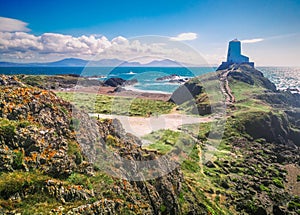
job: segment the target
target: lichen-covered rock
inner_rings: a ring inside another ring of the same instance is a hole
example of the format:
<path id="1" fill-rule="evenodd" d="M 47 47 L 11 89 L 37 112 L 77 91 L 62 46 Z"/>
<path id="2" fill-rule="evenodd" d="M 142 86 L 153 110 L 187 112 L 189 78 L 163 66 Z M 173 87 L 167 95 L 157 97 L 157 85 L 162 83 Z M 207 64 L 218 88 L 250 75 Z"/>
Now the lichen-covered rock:
<path id="1" fill-rule="evenodd" d="M 1 86 L 0 97 L 0 168 L 1 172 L 28 172 L 37 171 L 50 178 L 44 182 L 27 186 L 31 179 L 26 179 L 26 183 L 20 185 L 19 191 L 12 190 L 5 199 L 25 201 L 32 195 L 42 194 L 56 199 L 58 207 L 52 209 L 52 213 L 62 212 L 72 214 L 80 214 L 84 211 L 88 214 L 123 214 L 129 212 L 135 214 L 163 214 L 181 214 L 178 197 L 184 180 L 182 174 L 178 168 L 174 168 L 174 163 L 168 156 L 149 166 L 140 161 L 155 160 L 159 154 L 141 149 L 141 140 L 130 134 L 126 133 L 119 121 L 115 120 L 102 120 L 98 121 L 90 118 L 87 113 L 78 110 L 68 103 L 60 99 L 52 92 L 46 90 L 14 84 L 7 81 L 11 79 L 18 82 L 16 78 L 4 77 L 5 85 Z M 112 156 L 117 162 L 109 167 L 107 175 L 109 171 L 125 179 L 112 178 L 114 185 L 109 185 L 100 180 L 90 184 L 88 176 L 92 178 L 95 173 L 94 168 L 103 166 L 103 156 Z M 162 172 L 166 174 L 159 178 L 147 181 L 141 172 L 149 168 L 153 168 L 158 176 Z M 84 183 L 85 179 L 91 186 L 89 190 L 73 183 Z M 72 207 L 69 203 L 82 201 L 82 205 L 78 207 L 78 203 Z M 72 179 L 73 174 L 81 174 L 79 178 Z M 68 203 L 68 210 L 61 205 Z M 139 179 L 142 181 L 131 181 L 126 179 Z M 120 158 L 126 160 L 121 162 Z M 9 213 L 9 209 L 4 212 Z M 103 185 L 99 187 L 98 183 Z"/>
<path id="2" fill-rule="evenodd" d="M 71 115 L 71 105 L 61 100 L 53 92 L 32 88 L 8 85 L 1 88 L 0 97 L 0 106 L 2 107 L 0 113 L 1 124 L 0 141 L 1 152 L 0 156 L 4 159 L 0 159 L 2 170 L 10 171 L 14 169 L 23 169 L 25 170 L 37 168 L 56 177 L 69 175 L 74 171 L 84 171 L 79 169 L 77 165 L 76 160 L 71 153 L 70 146 L 74 143 L 78 150 L 78 157 L 80 153 L 80 147 L 77 142 L 72 128 Z M 20 162 L 15 166 L 14 162 Z"/>
<path id="3" fill-rule="evenodd" d="M 63 203 L 76 201 L 77 200 L 87 200 L 94 196 L 94 192 L 83 188 L 79 185 L 77 186 L 73 186 L 67 185 L 63 183 L 60 181 L 51 180 L 47 180 L 44 185 L 42 189 L 42 191 L 51 196 Z"/>

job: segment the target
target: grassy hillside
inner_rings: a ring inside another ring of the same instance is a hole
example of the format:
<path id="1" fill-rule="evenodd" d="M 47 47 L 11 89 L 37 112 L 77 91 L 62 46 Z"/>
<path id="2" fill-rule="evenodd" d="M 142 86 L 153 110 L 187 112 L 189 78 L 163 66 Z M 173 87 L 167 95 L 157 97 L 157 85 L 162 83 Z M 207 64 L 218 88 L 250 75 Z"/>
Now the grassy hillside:
<path id="1" fill-rule="evenodd" d="M 299 118 L 299 103 L 300 99 L 298 95 L 292 95 L 287 92 L 277 92 L 273 84 L 263 77 L 262 73 L 246 66 L 230 68 L 227 78 L 228 84 L 235 101 L 227 104 L 226 122 L 222 139 L 214 139 L 214 135 L 208 135 L 219 130 L 211 128 L 218 123 L 219 119 L 212 125 L 200 125 L 192 125 L 180 131 L 191 134 L 192 129 L 199 129 L 198 135 L 194 136 L 198 141 L 187 160 L 183 161 L 181 167 L 185 179 L 193 190 L 193 194 L 199 198 L 205 196 L 218 212 L 212 210 L 212 214 L 300 214 L 299 199 L 299 192 L 300 184 L 295 173 L 300 170 L 299 163 L 300 159 L 299 152 L 300 133 Z M 148 147 L 165 153 L 172 150 L 172 145 L 165 135 L 170 133 L 161 131 L 151 134 L 152 138 L 158 138 L 156 142 Z M 195 94 L 192 99 L 196 101 L 198 108 L 204 105 L 210 104 L 209 97 L 203 88 L 199 94 Z M 189 100 L 184 102 L 181 107 L 188 108 Z M 221 77 L 226 71 L 218 71 L 217 77 Z M 199 86 L 199 82 L 192 80 L 189 84 L 194 84 Z M 198 100 L 202 97 L 206 97 L 206 100 Z M 290 165 L 293 165 L 294 170 L 289 169 Z M 177 136 L 177 132 L 170 140 Z M 216 78 L 210 77 L 213 82 Z M 214 100 L 210 103 L 214 106 Z M 193 89 L 192 85 L 187 86 Z M 210 82 L 205 84 L 209 86 Z"/>
<path id="2" fill-rule="evenodd" d="M 182 126 L 178 131 L 160 130 L 143 137 L 153 144 L 141 147 L 138 139 L 122 130 L 117 120 L 100 120 L 90 119 L 87 113 L 80 111 L 61 98 L 71 101 L 71 94 L 64 93 L 58 96 L 49 91 L 27 86 L 14 77 L 1 76 L 0 108 L 0 213 L 7 214 L 19 213 L 24 214 L 101 214 L 278 214 L 300 214 L 300 167 L 300 154 L 299 150 L 300 136 L 299 108 L 300 104 L 299 96 L 276 91 L 273 85 L 258 71 L 245 66 L 230 68 L 230 72 L 220 70 L 215 77 L 206 76 L 200 81 L 192 80 L 187 88 L 195 90 L 190 98 L 196 100 L 196 109 L 208 110 L 212 104 L 218 107 L 226 106 L 226 114 L 224 118 L 212 114 L 213 121 L 199 125 L 193 124 Z M 104 161 L 111 163 L 109 158 L 126 159 L 131 165 L 125 165 L 119 161 L 110 167 L 110 171 L 124 176 L 135 177 L 147 173 L 147 168 L 138 162 L 161 158 L 154 166 L 152 174 L 171 168 L 172 161 L 181 164 L 162 177 L 140 181 L 132 181 L 113 176 L 103 169 Z M 144 116 L 150 113 L 166 113 L 176 106 L 169 103 L 140 100 L 133 100 L 129 107 L 119 106 L 119 114 L 139 115 Z M 217 87 L 216 82 L 225 72 L 229 72 L 222 84 L 230 88 L 234 101 L 225 99 L 217 100 L 221 94 L 214 91 Z M 110 113 L 111 104 L 117 104 L 113 97 L 97 96 L 95 100 L 96 108 L 103 113 Z M 84 94 L 74 103 L 78 108 L 82 106 L 93 113 L 95 107 L 84 106 L 92 99 L 89 94 Z M 189 100 L 185 100 L 177 108 L 183 111 L 190 111 Z M 201 84 L 204 80 L 209 89 L 205 89 Z"/>
<path id="3" fill-rule="evenodd" d="M 79 108 L 91 113 L 115 114 L 117 115 L 140 116 L 147 116 L 165 114 L 170 112 L 175 106 L 173 103 L 155 100 L 146 99 L 138 98 L 132 98 L 117 96 L 96 95 L 91 93 L 77 93 L 59 92 L 56 94 L 63 99 L 70 102 Z"/>

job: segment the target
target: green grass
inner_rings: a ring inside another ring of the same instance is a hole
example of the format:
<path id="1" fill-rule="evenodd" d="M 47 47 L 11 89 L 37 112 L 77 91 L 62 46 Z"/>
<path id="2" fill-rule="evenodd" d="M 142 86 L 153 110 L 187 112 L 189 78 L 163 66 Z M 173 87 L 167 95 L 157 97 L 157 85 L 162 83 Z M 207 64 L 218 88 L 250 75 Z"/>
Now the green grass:
<path id="1" fill-rule="evenodd" d="M 76 173 L 72 173 L 68 178 L 67 181 L 72 183 L 73 184 L 77 185 L 81 185 L 85 188 L 90 190 L 93 189 L 93 186 L 90 181 L 89 177 L 83 174 Z"/>
<path id="2" fill-rule="evenodd" d="M 117 96 L 98 95 L 91 93 L 77 93 L 63 92 L 59 92 L 56 94 L 63 99 L 72 103 L 79 108 L 84 109 L 88 112 L 94 113 L 113 114 L 119 115 L 140 116 L 145 116 L 165 114 L 170 112 L 175 106 L 173 103 L 155 100 L 146 99 L 138 98 L 133 98 Z"/>
<path id="3" fill-rule="evenodd" d="M 42 191 L 47 180 L 57 180 L 39 171 L 35 171 L 25 172 L 17 170 L 17 171 L 7 173 L 3 172 L 0 175 L 0 208 L 24 214 L 48 214 L 53 209 L 63 204 L 59 200 Z M 67 211 L 72 208 L 104 198 L 122 198 L 114 193 L 115 192 L 110 191 L 114 185 L 115 179 L 104 173 L 97 171 L 93 177 L 78 173 L 73 173 L 65 180 L 60 181 L 65 185 L 81 185 L 84 189 L 94 190 L 96 197 L 87 201 L 74 199 L 72 202 L 66 202 L 63 206 L 66 212 Z M 18 192 L 21 194 L 25 191 L 26 195 L 21 201 L 7 199 Z"/>
<path id="4" fill-rule="evenodd" d="M 15 169 L 20 169 L 22 168 L 24 155 L 23 152 L 16 150 L 14 151 L 13 152 L 13 162 L 12 167 Z"/>
<path id="5" fill-rule="evenodd" d="M 40 75 L 27 75 L 23 77 L 21 76 L 17 76 L 22 82 L 31 86 L 37 87 L 42 86 L 45 81 L 46 76 Z"/>
<path id="6" fill-rule="evenodd" d="M 263 87 L 255 85 L 250 85 L 243 82 L 232 79 L 231 79 L 229 83 L 229 86 L 232 91 L 232 93 L 234 96 L 236 101 L 234 105 L 235 105 L 236 109 L 234 113 L 234 115 L 242 114 L 246 112 L 267 112 L 273 109 L 271 107 L 269 104 L 255 98 L 256 95 L 263 94 L 265 89 Z"/>
<path id="7" fill-rule="evenodd" d="M 162 129 L 163 130 L 154 131 L 142 138 L 150 142 L 150 144 L 143 147 L 143 148 L 153 150 L 155 150 L 162 154 L 166 154 L 177 147 L 184 153 L 189 153 L 196 142 L 190 138 L 192 137 L 182 132 L 176 131 L 174 131 L 167 129 L 166 130 Z"/>
<path id="8" fill-rule="evenodd" d="M 78 166 L 83 160 L 83 155 L 82 157 L 80 146 L 79 147 L 78 143 L 71 141 L 69 141 L 68 144 L 68 149 L 67 154 L 70 156 L 75 156 L 75 162 Z"/>
<path id="9" fill-rule="evenodd" d="M 231 79 L 229 83 L 229 86 L 237 102 L 247 99 L 254 97 L 253 96 L 253 95 L 260 94 L 265 90 L 264 88 L 256 85 L 250 85 L 246 83 L 232 79 Z"/>
<path id="10" fill-rule="evenodd" d="M 289 201 L 288 208 L 288 209 L 293 210 L 295 210 L 300 209 L 300 203 L 292 201 L 290 203 Z"/>
<path id="11" fill-rule="evenodd" d="M 174 131 L 167 129 L 165 130 L 161 130 L 153 132 L 143 137 L 143 139 L 150 140 L 148 141 L 154 142 L 158 142 L 169 145 L 175 145 L 178 140 L 178 138 L 180 134 L 180 132 Z"/>
<path id="12" fill-rule="evenodd" d="M 30 125 L 32 125 L 33 124 L 29 122 L 24 120 L 19 121 L 17 120 L 9 120 L 1 118 L 0 119 L 0 143 L 1 141 L 1 140 L 5 142 L 10 142 L 14 140 L 14 138 L 17 129 L 24 128 Z"/>
<path id="13" fill-rule="evenodd" d="M 15 172 L 6 173 L 2 173 L 0 179 L 0 196 L 5 198 L 9 197 L 17 192 L 20 192 L 26 188 L 26 187 L 33 186 L 37 187 L 42 186 L 45 180 L 51 178 L 48 176 L 44 175 L 41 173 L 37 171 L 30 172 L 14 171 Z"/>
<path id="14" fill-rule="evenodd" d="M 280 188 L 284 188 L 284 184 L 281 178 L 273 178 L 272 180 L 275 185 Z"/>
<path id="15" fill-rule="evenodd" d="M 197 124 L 199 123 L 194 124 L 190 124 L 182 125 L 180 129 L 184 132 L 186 132 L 194 137 L 199 139 L 200 140 L 206 140 L 209 134 L 212 129 L 213 123 L 211 122 L 206 122 L 208 123 L 203 123 Z"/>
<path id="16" fill-rule="evenodd" d="M 261 191 L 271 192 L 270 191 L 270 189 L 262 184 L 261 183 L 259 187 Z"/>
<path id="17" fill-rule="evenodd" d="M 300 175 L 298 175 L 297 178 L 297 182 L 300 182 Z"/>
<path id="18" fill-rule="evenodd" d="M 174 148 L 170 145 L 167 145 L 163 143 L 159 142 L 158 142 L 151 144 L 147 146 L 142 147 L 145 149 L 155 150 L 162 154 L 166 154 L 172 150 Z"/>

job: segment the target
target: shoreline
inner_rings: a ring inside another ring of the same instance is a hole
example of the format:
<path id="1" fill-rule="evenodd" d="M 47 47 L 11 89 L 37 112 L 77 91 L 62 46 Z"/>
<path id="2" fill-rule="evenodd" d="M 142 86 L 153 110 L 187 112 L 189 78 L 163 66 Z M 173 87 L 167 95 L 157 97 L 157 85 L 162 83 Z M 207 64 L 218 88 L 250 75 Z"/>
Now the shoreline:
<path id="1" fill-rule="evenodd" d="M 173 94 L 148 92 L 138 91 L 129 90 L 122 88 L 123 89 L 119 92 L 116 91 L 118 87 L 98 86 L 92 86 L 90 87 L 86 87 L 68 88 L 52 90 L 54 93 L 59 92 L 80 93 L 94 93 L 99 95 L 116 96 L 129 97 L 154 100 L 164 101 L 168 101 L 172 95 Z"/>

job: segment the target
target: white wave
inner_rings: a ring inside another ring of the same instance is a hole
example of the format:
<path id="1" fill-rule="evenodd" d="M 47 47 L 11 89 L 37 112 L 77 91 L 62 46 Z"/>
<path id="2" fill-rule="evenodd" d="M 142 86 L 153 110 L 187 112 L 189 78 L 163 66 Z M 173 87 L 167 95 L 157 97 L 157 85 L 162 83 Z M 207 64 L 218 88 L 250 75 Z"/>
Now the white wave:
<path id="1" fill-rule="evenodd" d="M 156 90 L 146 90 L 138 89 L 133 86 L 125 86 L 124 88 L 125 90 L 129 90 L 137 92 L 152 93 L 168 94 L 171 94 L 171 92 L 168 92 Z"/>
<path id="2" fill-rule="evenodd" d="M 133 75 L 138 74 L 132 71 L 129 72 L 124 74 Z"/>

